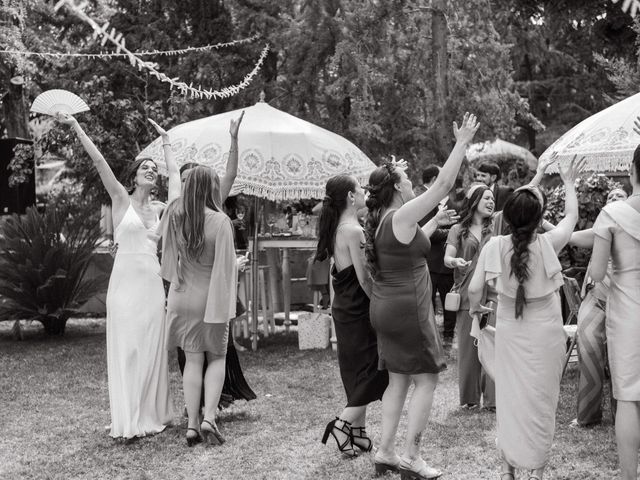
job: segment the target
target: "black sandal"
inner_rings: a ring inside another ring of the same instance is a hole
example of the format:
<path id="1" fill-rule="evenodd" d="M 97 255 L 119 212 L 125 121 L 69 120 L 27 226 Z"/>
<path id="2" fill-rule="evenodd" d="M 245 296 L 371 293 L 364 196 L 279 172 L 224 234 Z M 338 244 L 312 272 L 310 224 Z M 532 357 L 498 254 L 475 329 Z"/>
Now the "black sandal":
<path id="1" fill-rule="evenodd" d="M 325 445 L 330 434 L 331 434 L 337 443 L 339 451 L 344 455 L 351 458 L 356 457 L 357 453 L 354 448 L 352 440 L 351 423 L 336 417 L 335 419 L 328 423 L 321 441 Z M 333 431 L 334 429 L 339 431 L 346 435 L 346 439 L 341 444 L 336 435 Z M 342 421 L 343 423 L 341 429 L 335 426 L 336 421 Z"/>
<path id="2" fill-rule="evenodd" d="M 202 442 L 203 441 L 199 431 L 197 429 L 193 428 L 187 428 L 187 433 L 186 440 L 188 447 L 191 447 Z M 192 431 L 196 432 L 196 436 L 188 436 L 188 431 Z"/>
<path id="3" fill-rule="evenodd" d="M 352 444 L 359 449 L 364 452 L 369 452 L 373 449 L 373 444 L 370 438 L 366 433 L 365 427 L 352 427 L 351 432 Z M 364 442 L 366 442 L 364 447 L 355 440 L 361 440 Z M 356 431 L 359 431 L 359 434 L 356 434 Z"/>
<path id="4" fill-rule="evenodd" d="M 226 440 L 221 434 L 218 429 L 216 424 L 208 420 L 204 419 L 201 425 L 201 433 L 204 438 L 205 442 L 210 445 L 220 445 L 225 444 Z M 206 423 L 209 427 L 205 427 Z"/>

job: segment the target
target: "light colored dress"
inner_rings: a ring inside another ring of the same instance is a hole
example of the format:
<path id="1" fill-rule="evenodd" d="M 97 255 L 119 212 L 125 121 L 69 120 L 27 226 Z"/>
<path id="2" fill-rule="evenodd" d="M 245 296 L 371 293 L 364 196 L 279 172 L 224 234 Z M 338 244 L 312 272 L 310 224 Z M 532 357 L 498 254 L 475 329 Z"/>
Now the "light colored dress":
<path id="1" fill-rule="evenodd" d="M 561 266 L 548 234 L 538 234 L 529 247 L 529 278 L 524 286 L 526 302 L 522 318 L 515 318 L 515 300 L 518 283 L 511 273 L 510 262 L 512 254 L 511 236 L 498 236 L 491 239 L 482 249 L 474 275 L 481 275 L 498 293 L 495 334 L 495 374 L 498 447 L 504 459 L 513 467 L 525 469 L 536 469 L 546 465 L 555 432 L 555 415 L 558 401 L 563 362 L 566 350 L 566 337 L 564 333 L 560 300 L 558 290 L 563 284 Z"/>
<path id="2" fill-rule="evenodd" d="M 157 222 L 150 228 L 146 228 L 143 222 L 130 204 L 122 220 L 114 232 L 114 240 L 118 246 L 109 283 L 106 302 L 107 322 L 106 326 L 108 379 L 111 418 L 110 435 L 115 438 L 120 437 L 128 438 L 161 432 L 172 417 L 169 398 L 168 356 L 165 347 L 165 293 L 159 272 L 160 268 L 157 256 Z"/>
<path id="3" fill-rule="evenodd" d="M 205 213 L 204 230 L 204 248 L 198 259 L 191 259 L 185 252 L 185 243 L 182 238 L 176 217 L 176 212 L 179 205 L 179 201 L 170 205 L 166 212 L 160 229 L 163 238 L 162 277 L 171 282 L 167 306 L 167 349 L 179 347 L 186 352 L 207 352 L 220 356 L 226 355 L 229 331 L 228 321 L 236 316 L 237 265 L 233 237 L 233 228 L 229 217 L 223 213 L 207 209 Z"/>
<path id="4" fill-rule="evenodd" d="M 603 208 L 592 229 L 596 235 L 611 242 L 611 257 L 613 268 L 607 302 L 606 325 L 606 333 L 614 399 L 622 401 L 640 401 L 640 317 L 638 313 L 640 309 L 640 213 L 626 202 L 613 202 Z"/>

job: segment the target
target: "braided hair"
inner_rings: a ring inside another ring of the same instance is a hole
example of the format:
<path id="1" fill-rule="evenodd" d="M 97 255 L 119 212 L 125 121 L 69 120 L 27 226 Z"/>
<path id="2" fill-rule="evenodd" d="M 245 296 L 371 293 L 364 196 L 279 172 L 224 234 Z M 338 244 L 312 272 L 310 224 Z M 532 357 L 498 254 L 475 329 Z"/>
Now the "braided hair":
<path id="1" fill-rule="evenodd" d="M 331 178 L 327 181 L 325 192 L 319 219 L 318 243 L 314 261 L 322 261 L 332 256 L 334 252 L 335 236 L 340 216 L 347 206 L 347 200 L 348 192 L 356 192 L 356 181 L 354 177 L 347 175 L 338 175 Z"/>
<path id="2" fill-rule="evenodd" d="M 367 268 L 375 280 L 378 271 L 377 264 L 377 255 L 374 242 L 376 232 L 380 223 L 382 210 L 388 207 L 392 203 L 395 192 L 395 184 L 400 182 L 402 178 L 392 163 L 387 163 L 375 169 L 370 175 L 369 180 L 369 184 L 366 188 L 369 193 L 366 203 L 368 209 L 368 213 L 365 225 L 365 256 L 367 263 Z"/>
<path id="3" fill-rule="evenodd" d="M 515 312 L 516 318 L 521 317 L 526 303 L 524 284 L 529 277 L 530 270 L 528 264 L 530 256 L 529 245 L 542 219 L 543 207 L 534 193 L 528 190 L 520 190 L 513 193 L 504 205 L 503 213 L 504 219 L 510 227 L 513 250 L 513 254 L 510 261 L 511 273 L 517 279 L 518 283 L 516 294 Z"/>

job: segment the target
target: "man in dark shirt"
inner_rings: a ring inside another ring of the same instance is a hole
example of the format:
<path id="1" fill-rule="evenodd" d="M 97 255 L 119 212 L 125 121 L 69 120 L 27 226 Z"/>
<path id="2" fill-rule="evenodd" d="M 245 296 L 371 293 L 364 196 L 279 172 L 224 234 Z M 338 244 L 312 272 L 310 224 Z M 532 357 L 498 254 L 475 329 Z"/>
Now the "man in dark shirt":
<path id="1" fill-rule="evenodd" d="M 443 306 L 446 294 L 450 291 L 454 283 L 452 270 L 444 266 L 443 260 L 449 228 L 439 228 L 430 236 L 431 248 L 427 256 L 427 261 L 432 283 L 432 301 L 435 312 L 436 304 L 436 294 L 439 294 Z M 446 347 L 450 347 L 453 339 L 456 321 L 456 312 L 447 311 L 443 309 L 444 320 L 443 325 L 443 342 Z M 416 196 L 428 190 L 434 183 L 439 173 L 439 167 L 435 165 L 429 165 L 424 170 L 422 176 L 423 183 L 413 189 Z M 427 214 L 418 224 L 423 227 L 430 219 L 434 217 L 440 208 L 455 209 L 456 205 L 449 195 L 441 200 L 440 205 Z"/>
<path id="2" fill-rule="evenodd" d="M 501 211 L 506 201 L 513 192 L 513 188 L 506 186 L 501 186 L 497 184 L 501 177 L 501 172 L 499 166 L 492 162 L 483 162 L 478 166 L 476 174 L 476 181 L 483 183 L 491 189 L 494 196 L 495 208 L 496 212 Z"/>

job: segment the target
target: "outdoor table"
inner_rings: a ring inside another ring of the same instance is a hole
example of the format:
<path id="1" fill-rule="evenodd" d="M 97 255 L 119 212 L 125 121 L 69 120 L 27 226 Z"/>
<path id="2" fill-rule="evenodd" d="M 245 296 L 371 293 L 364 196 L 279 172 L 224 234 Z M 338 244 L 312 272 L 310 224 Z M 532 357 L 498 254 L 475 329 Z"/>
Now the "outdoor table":
<path id="1" fill-rule="evenodd" d="M 283 292 L 284 324 L 288 332 L 290 324 L 291 292 L 291 276 L 289 258 L 289 249 L 311 250 L 315 250 L 317 245 L 317 238 L 305 238 L 298 236 L 275 236 L 269 237 L 258 236 L 258 250 L 264 250 L 269 248 L 282 249 L 282 270 Z M 249 238 L 249 251 L 253 251 L 253 238 Z M 257 324 L 253 327 L 257 330 Z M 257 262 L 257 258 L 253 260 Z"/>

